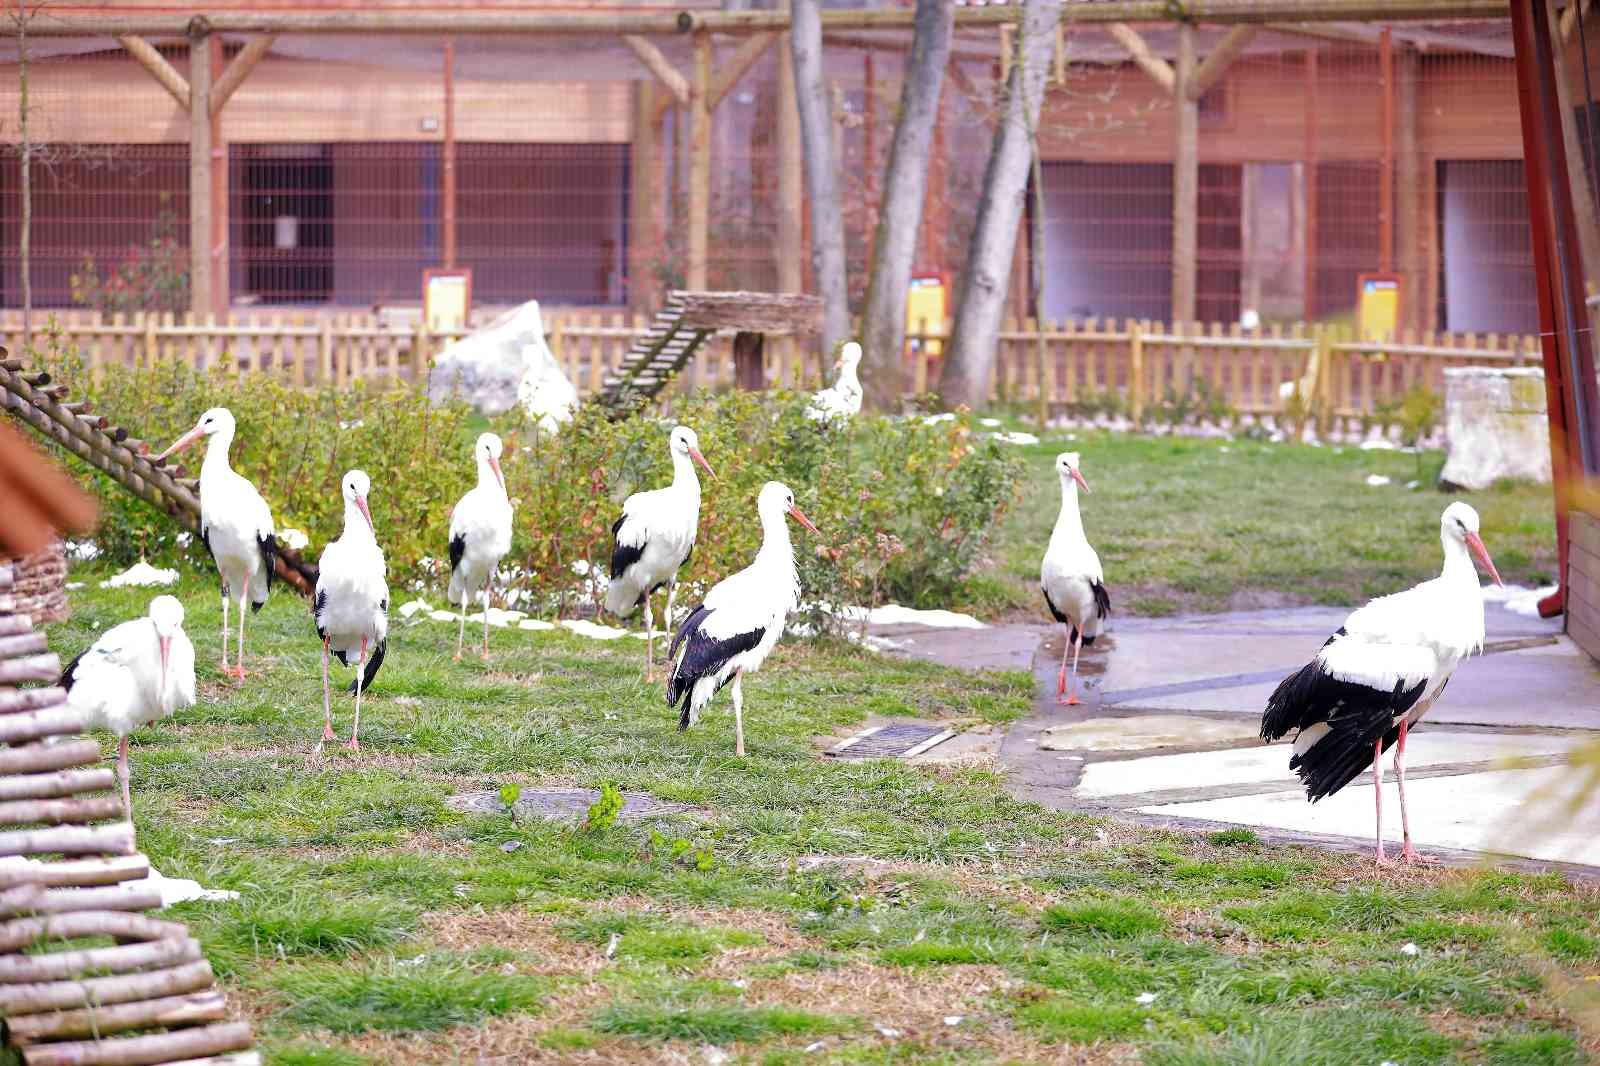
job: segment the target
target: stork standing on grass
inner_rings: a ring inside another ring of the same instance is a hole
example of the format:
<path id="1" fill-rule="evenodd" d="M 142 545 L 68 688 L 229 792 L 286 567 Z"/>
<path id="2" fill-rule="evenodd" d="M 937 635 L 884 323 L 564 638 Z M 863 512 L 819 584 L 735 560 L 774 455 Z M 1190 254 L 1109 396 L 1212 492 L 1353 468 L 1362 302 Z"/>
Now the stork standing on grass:
<path id="1" fill-rule="evenodd" d="M 119 735 L 118 771 L 125 817 L 131 818 L 128 748 L 131 731 L 193 705 L 196 695 L 194 647 L 183 629 L 184 607 L 174 596 L 160 595 L 150 602 L 147 616 L 115 625 L 69 662 L 57 683 L 68 692 L 68 706 L 84 714 L 86 727 L 106 730 Z"/>
<path id="2" fill-rule="evenodd" d="M 314 604 L 314 617 L 318 635 L 323 640 L 324 742 L 335 740 L 331 719 L 331 701 L 328 674 L 330 651 L 347 667 L 355 658 L 356 676 L 349 689 L 355 693 L 355 709 L 351 737 L 345 746 L 355 753 L 360 751 L 358 735 L 362 692 L 369 687 L 383 661 L 386 649 L 388 592 L 384 554 L 378 544 L 368 502 L 370 479 L 362 470 L 350 470 L 343 479 L 344 528 L 340 537 L 327 545 L 321 555 Z"/>
<path id="3" fill-rule="evenodd" d="M 827 422 L 837 419 L 849 419 L 859 413 L 862 405 L 863 391 L 856 372 L 863 354 L 860 344 L 852 340 L 843 345 L 835 368 L 837 373 L 835 384 L 816 393 L 808 405 L 806 413 L 813 420 Z"/>
<path id="4" fill-rule="evenodd" d="M 1055 463 L 1061 486 L 1061 508 L 1042 564 L 1040 582 L 1045 601 L 1053 617 L 1067 627 L 1058 679 L 1058 704 L 1078 705 L 1076 690 L 1078 658 L 1082 646 L 1092 646 L 1110 612 L 1110 600 L 1098 555 L 1086 539 L 1079 508 L 1078 491 L 1091 491 L 1080 470 L 1080 454 L 1070 452 L 1059 454 Z M 1070 649 L 1072 664 L 1070 685 L 1067 670 L 1067 656 Z"/>
<path id="5" fill-rule="evenodd" d="M 1479 515 L 1469 504 L 1457 501 L 1445 509 L 1440 522 L 1445 561 L 1440 576 L 1400 593 L 1375 599 L 1351 614 L 1308 665 L 1283 680 L 1271 696 L 1262 719 L 1261 736 L 1270 742 L 1295 731 L 1294 752 L 1289 764 L 1305 785 L 1310 802 L 1335 793 L 1371 765 L 1375 791 L 1375 861 L 1387 864 L 1382 835 L 1382 753 L 1392 745 L 1404 840 L 1401 858 L 1415 862 L 1431 861 L 1412 847 L 1404 791 L 1404 756 L 1407 733 L 1436 701 L 1462 658 L 1481 648 L 1485 634 L 1483 601 L 1473 555 L 1498 585 L 1501 581 L 1479 533 Z"/>
<path id="6" fill-rule="evenodd" d="M 715 474 L 699 450 L 698 437 L 691 428 L 677 425 L 668 437 L 675 478 L 666 488 L 632 494 L 624 502 L 622 514 L 613 525 L 614 542 L 605 609 L 619 617 L 626 617 L 643 605 L 647 629 L 646 681 L 653 680 L 653 617 L 649 598 L 664 584 L 668 589 L 664 632 L 672 632 L 677 573 L 691 557 L 697 534 L 701 491 L 694 464 L 698 463 L 714 480 Z"/>
<path id="7" fill-rule="evenodd" d="M 467 608 L 472 590 L 482 589 L 484 624 L 482 656 L 486 662 L 489 657 L 489 610 L 490 590 L 496 567 L 510 549 L 512 536 L 512 511 L 499 461 L 504 446 L 497 435 L 487 432 L 480 435 L 474 447 L 478 478 L 477 485 L 463 496 L 452 513 L 449 532 L 449 555 L 451 571 L 447 594 L 449 602 L 460 606 L 460 622 L 455 660 L 461 659 Z"/>
<path id="8" fill-rule="evenodd" d="M 716 692 L 731 682 L 736 732 L 736 756 L 744 756 L 741 675 L 759 668 L 782 635 L 786 617 L 798 604 L 800 588 L 786 516 L 791 517 L 818 536 L 818 530 L 796 506 L 793 492 L 783 483 L 767 482 L 759 494 L 758 509 L 764 540 L 751 566 L 717 583 L 676 633 L 669 654 L 677 657 L 665 692 L 668 706 L 681 706 L 680 731 L 695 723 Z"/>
<path id="9" fill-rule="evenodd" d="M 273 520 L 265 500 L 251 482 L 231 469 L 228 453 L 237 427 L 230 410 L 218 406 L 203 413 L 196 425 L 156 458 L 157 463 L 186 448 L 203 437 L 209 438 L 199 478 L 201 539 L 214 560 L 222 580 L 222 673 L 242 680 L 246 676 L 243 664 L 247 602 L 252 611 L 259 611 L 271 593 L 277 549 Z M 227 659 L 229 632 L 229 602 L 232 591 L 238 592 L 239 620 L 237 665 L 230 669 Z"/>

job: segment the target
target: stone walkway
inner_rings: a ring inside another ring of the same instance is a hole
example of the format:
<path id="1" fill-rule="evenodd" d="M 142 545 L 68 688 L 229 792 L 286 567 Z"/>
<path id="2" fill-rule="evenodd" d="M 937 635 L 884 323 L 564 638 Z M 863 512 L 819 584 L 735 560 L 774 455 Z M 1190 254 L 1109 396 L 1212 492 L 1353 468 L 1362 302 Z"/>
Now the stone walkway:
<path id="1" fill-rule="evenodd" d="M 900 653 L 968 668 L 1030 670 L 1039 693 L 1030 716 L 1009 729 L 996 753 L 1016 794 L 1056 808 L 1103 811 L 1148 822 L 1208 827 L 1249 825 L 1266 838 L 1321 842 L 1334 847 L 1371 850 L 1373 791 L 1370 773 L 1318 804 L 1309 804 L 1288 765 L 1288 744 L 1265 745 L 1256 737 L 1261 710 L 1278 680 L 1307 661 L 1349 612 L 1341 609 L 1307 608 L 1171 618 L 1119 620 L 1080 663 L 1090 688 L 1083 706 L 1057 707 L 1055 685 L 1062 638 L 1060 626 L 1014 625 L 955 631 L 909 626 L 875 628 Z M 1408 800 L 1417 847 L 1455 861 L 1494 856 L 1600 869 L 1600 797 L 1576 817 L 1558 813 L 1574 782 L 1566 757 L 1576 747 L 1600 740 L 1600 667 L 1560 635 L 1559 621 L 1528 619 L 1489 603 L 1485 655 L 1467 660 L 1408 745 Z M 1385 837 L 1399 843 L 1399 807 L 1388 754 L 1385 758 Z"/>

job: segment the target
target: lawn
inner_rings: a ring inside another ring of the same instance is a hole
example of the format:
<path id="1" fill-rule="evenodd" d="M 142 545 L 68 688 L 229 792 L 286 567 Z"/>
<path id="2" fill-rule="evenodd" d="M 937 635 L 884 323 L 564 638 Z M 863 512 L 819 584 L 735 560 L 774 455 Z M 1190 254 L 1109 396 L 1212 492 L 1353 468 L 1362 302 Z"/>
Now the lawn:
<path id="1" fill-rule="evenodd" d="M 725 703 L 687 735 L 639 673 L 639 641 L 594 642 L 564 633 L 495 631 L 493 664 L 451 662 L 454 626 L 396 624 L 385 666 L 363 708 L 363 756 L 313 750 L 321 719 L 318 647 L 305 602 L 281 591 L 249 624 L 251 680 L 237 687 L 216 670 L 220 611 L 214 577 L 186 572 L 178 588 L 200 659 L 200 704 L 134 738 L 134 800 L 141 845 L 165 873 L 243 892 L 240 901 L 178 907 L 275 1064 L 721 1061 L 760 1063 L 1130 1062 L 1156 1064 L 1577 1064 L 1600 1046 L 1579 1027 L 1600 994 L 1600 892 L 1553 875 L 1428 870 L 1376 874 L 1359 858 L 1264 844 L 1242 829 L 1206 837 L 1144 829 L 1016 803 L 992 771 L 824 761 L 813 741 L 880 714 L 1000 724 L 1025 712 L 1032 688 L 1026 674 L 972 674 L 866 656 L 852 647 L 789 640 L 745 687 L 749 759 L 735 760 Z M 1170 514 L 1181 529 L 1216 530 L 1229 519 L 1183 524 L 1182 496 L 1145 477 L 1160 454 L 1184 442 L 1084 446 L 1094 496 L 1089 520 L 1113 573 L 1132 566 L 1139 540 L 1110 533 L 1112 515 Z M 690 807 L 692 813 L 656 823 L 578 826 L 452 809 L 451 794 L 520 785 L 598 787 L 603 781 Z M 106 626 L 143 612 L 149 591 L 97 589 L 105 570 L 82 565 L 72 619 L 50 629 L 51 647 L 68 657 Z M 1338 476 L 1409 463 L 1308 458 L 1304 468 Z M 1206 549 L 1172 548 L 1173 567 L 1203 569 L 1197 550 L 1252 552 L 1239 536 Z M 1371 581 L 1424 563 L 1421 553 L 1366 563 Z M 1227 462 L 1212 445 L 1195 445 L 1202 469 Z M 1331 555 L 1312 596 L 1335 594 Z M 1051 484 L 1029 506 L 1037 519 L 1054 506 Z M 335 728 L 349 729 L 350 698 L 339 696 Z"/>
<path id="2" fill-rule="evenodd" d="M 1061 502 L 1052 463 L 1059 451 L 1078 450 L 1092 493 L 1081 497 L 1086 531 L 1100 556 L 1117 612 L 1142 615 L 1313 604 L 1351 606 L 1436 575 L 1441 563 L 1438 516 L 1452 499 L 1463 498 L 1481 512 L 1483 537 L 1506 582 L 1538 586 L 1553 582 L 1556 566 L 1553 504 L 1548 486 L 1505 482 L 1478 493 L 1446 494 L 1433 489 L 1444 456 L 1434 451 L 1420 456 L 1422 489 L 1404 487 L 1419 476 L 1419 457 L 1395 451 L 1363 451 L 1358 448 L 1079 432 L 1073 440 L 1058 431 L 1039 444 L 1018 448 L 1028 465 L 1024 498 L 1008 515 L 994 551 L 995 562 L 975 597 L 990 612 L 1013 610 L 1042 616 L 1037 587 L 1039 565 Z M 1388 485 L 1369 486 L 1365 479 L 1374 474 L 1390 478 Z"/>

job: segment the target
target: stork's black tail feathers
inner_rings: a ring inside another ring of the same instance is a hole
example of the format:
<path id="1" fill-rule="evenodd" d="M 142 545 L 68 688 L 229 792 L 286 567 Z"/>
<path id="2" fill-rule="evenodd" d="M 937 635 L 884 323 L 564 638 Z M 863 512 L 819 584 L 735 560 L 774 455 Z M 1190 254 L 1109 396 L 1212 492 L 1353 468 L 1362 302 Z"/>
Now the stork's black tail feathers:
<path id="1" fill-rule="evenodd" d="M 57 686 L 70 691 L 76 679 L 75 672 L 80 662 L 89 649 L 85 649 L 70 660 L 56 681 Z"/>
<path id="2" fill-rule="evenodd" d="M 1315 802 L 1340 790 L 1372 766 L 1377 736 L 1369 738 L 1351 730 L 1333 729 L 1303 754 L 1297 754 L 1291 758 L 1289 767 L 1296 772 L 1305 786 L 1308 800 Z M 1387 751 L 1398 739 L 1398 725 L 1383 733 L 1383 750 Z"/>
<path id="3" fill-rule="evenodd" d="M 258 539 L 258 546 L 262 556 L 265 573 L 265 588 L 261 591 L 259 600 L 253 594 L 251 608 L 252 612 L 258 612 L 264 604 L 270 594 L 274 580 L 278 548 L 275 534 L 271 533 Z"/>
<path id="4" fill-rule="evenodd" d="M 384 659 L 386 648 L 386 640 L 380 640 L 376 645 L 371 656 L 367 661 L 360 685 L 362 692 L 368 691 Z M 346 690 L 353 695 L 357 690 L 356 682 L 352 681 Z"/>
<path id="5" fill-rule="evenodd" d="M 680 626 L 669 647 L 668 658 L 674 661 L 673 668 L 668 680 L 666 691 L 666 702 L 669 707 L 682 704 L 680 719 L 680 730 L 688 729 L 690 713 L 688 696 L 697 677 L 688 675 L 685 662 L 677 661 L 678 651 L 691 633 L 696 631 L 710 612 L 704 605 L 698 605 Z"/>

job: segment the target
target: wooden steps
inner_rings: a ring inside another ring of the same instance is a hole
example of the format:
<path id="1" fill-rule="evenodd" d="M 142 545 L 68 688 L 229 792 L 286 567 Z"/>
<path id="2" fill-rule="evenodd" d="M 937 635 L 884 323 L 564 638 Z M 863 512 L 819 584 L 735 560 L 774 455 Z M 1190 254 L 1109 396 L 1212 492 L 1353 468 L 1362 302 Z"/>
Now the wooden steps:
<path id="1" fill-rule="evenodd" d="M 162 902 L 157 889 L 127 885 L 148 875 L 150 861 L 136 850 L 134 826 L 124 819 L 114 771 L 98 765 L 103 757 L 98 742 L 78 735 L 82 721 L 67 707 L 65 690 L 52 686 L 60 671 L 59 657 L 47 651 L 29 616 L 15 613 L 4 599 L 25 580 L 26 561 L 0 561 L 0 800 L 0 908 L 0 1017 L 4 1023 L 4 1049 L 26 1066 L 157 1066 L 176 1063 L 260 1066 L 250 1026 L 234 1019 L 198 944 L 182 923 L 145 916 Z M 85 945 L 84 940 L 112 940 L 113 944 Z"/>

